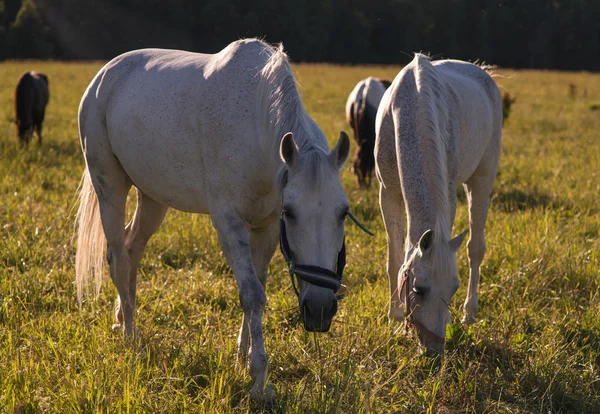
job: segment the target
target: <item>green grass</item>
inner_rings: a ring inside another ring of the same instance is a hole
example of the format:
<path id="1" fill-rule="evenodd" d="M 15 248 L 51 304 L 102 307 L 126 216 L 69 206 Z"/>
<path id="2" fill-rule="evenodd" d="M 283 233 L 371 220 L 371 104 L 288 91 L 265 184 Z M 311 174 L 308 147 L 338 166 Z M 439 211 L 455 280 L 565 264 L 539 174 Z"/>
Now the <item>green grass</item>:
<path id="1" fill-rule="evenodd" d="M 341 174 L 354 213 L 377 236 L 370 238 L 349 222 L 347 227 L 348 255 L 346 294 L 330 333 L 313 335 L 289 324 L 285 316 L 297 306 L 281 254 L 277 253 L 271 264 L 264 329 L 271 370 L 271 382 L 279 394 L 273 407 L 255 406 L 247 396 L 251 380 L 236 363 L 235 346 L 241 315 L 235 281 L 219 249 L 216 235 L 207 217 L 170 211 L 160 231 L 150 241 L 139 277 L 139 342 L 132 345 L 110 331 L 115 288 L 107 281 L 98 299 L 78 308 L 74 285 L 73 206 L 83 164 L 77 133 L 77 107 L 84 90 L 101 63 L 16 62 L 0 64 L 0 412 L 251 412 L 269 408 L 272 412 L 325 413 L 458 412 L 600 412 L 600 142 L 600 119 L 587 97 L 600 97 L 600 74 L 499 70 L 498 83 L 518 99 L 504 128 L 502 156 L 487 227 L 487 253 L 482 269 L 479 322 L 475 326 L 449 325 L 446 359 L 438 367 L 421 356 L 415 338 L 391 331 L 387 324 L 387 277 L 385 273 L 385 234 L 377 201 L 377 185 L 367 191 L 358 191 L 348 165 Z M 333 143 L 345 125 L 344 108 L 346 97 L 358 80 L 371 74 L 392 79 L 400 68 L 299 65 L 295 66 L 307 109 Z M 47 113 L 44 144 L 20 151 L 13 122 L 13 88 L 19 74 L 28 68 L 46 72 L 50 77 L 51 99 Z M 461 286 L 451 307 L 460 315 L 467 280 L 467 252 L 462 248 L 458 258 Z M 464 197 L 460 194 L 454 234 L 469 226 Z M 570 97 L 569 83 L 585 88 L 585 96 Z"/>

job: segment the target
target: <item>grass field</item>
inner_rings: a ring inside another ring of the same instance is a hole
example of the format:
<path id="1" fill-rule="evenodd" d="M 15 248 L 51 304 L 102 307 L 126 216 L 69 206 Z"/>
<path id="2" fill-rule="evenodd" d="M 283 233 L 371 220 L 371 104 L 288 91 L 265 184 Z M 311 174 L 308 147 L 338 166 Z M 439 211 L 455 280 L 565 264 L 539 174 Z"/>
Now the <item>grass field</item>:
<path id="1" fill-rule="evenodd" d="M 518 98 L 504 131 L 502 154 L 487 227 L 487 253 L 482 269 L 478 323 L 467 328 L 457 321 L 448 327 L 447 355 L 440 367 L 421 356 L 414 337 L 392 332 L 387 323 L 387 276 L 385 272 L 385 233 L 379 211 L 376 186 L 367 191 L 358 191 L 348 165 L 343 172 L 343 183 L 356 216 L 377 235 L 371 239 L 350 222 L 347 226 L 348 256 L 345 297 L 329 334 L 308 334 L 285 318 L 297 305 L 280 252 L 271 263 L 264 331 L 271 369 L 270 380 L 279 396 L 271 407 L 255 406 L 249 399 L 250 378 L 236 363 L 235 348 L 241 313 L 235 281 L 219 249 L 216 234 L 207 217 L 170 211 L 163 225 L 148 245 L 138 284 L 140 342 L 131 344 L 111 332 L 115 289 L 108 280 L 97 300 L 88 300 L 80 310 L 75 295 L 73 224 L 76 191 L 84 164 L 78 141 L 76 114 L 81 95 L 101 63 L 15 62 L 0 64 L 0 412 L 166 412 L 235 413 L 265 410 L 295 413 L 488 412 L 600 412 L 600 111 L 596 110 L 600 91 L 600 74 L 500 70 L 499 84 Z M 392 79 L 400 68 L 295 65 L 306 107 L 332 143 L 345 126 L 344 107 L 346 97 L 358 80 L 371 74 Z M 49 75 L 51 98 L 44 127 L 45 142 L 20 151 L 13 121 L 13 89 L 19 74 L 27 68 L 42 71 Z M 459 316 L 467 285 L 467 259 L 464 247 L 458 257 L 461 286 L 451 307 Z M 466 208 L 461 188 L 454 234 L 469 226 Z"/>

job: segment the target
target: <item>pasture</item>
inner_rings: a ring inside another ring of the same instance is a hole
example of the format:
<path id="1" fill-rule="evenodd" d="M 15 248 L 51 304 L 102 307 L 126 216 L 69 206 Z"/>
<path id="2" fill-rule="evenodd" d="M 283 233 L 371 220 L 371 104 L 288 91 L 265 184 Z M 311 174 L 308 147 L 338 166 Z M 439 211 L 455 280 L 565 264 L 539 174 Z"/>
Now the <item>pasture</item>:
<path id="1" fill-rule="evenodd" d="M 468 266 L 465 245 L 457 255 L 461 286 L 451 305 L 455 322 L 447 328 L 446 358 L 438 365 L 421 356 L 414 336 L 392 331 L 387 321 L 388 284 L 385 269 L 385 233 L 378 205 L 378 184 L 367 190 L 358 190 L 348 161 L 341 176 L 355 216 L 377 235 L 371 239 L 348 220 L 346 226 L 348 263 L 345 274 L 345 295 L 329 334 L 307 333 L 294 323 L 293 312 L 298 306 L 281 253 L 271 262 L 264 325 L 266 349 L 270 359 L 270 381 L 279 394 L 274 404 L 264 408 L 249 401 L 250 377 L 236 363 L 236 339 L 242 315 L 235 280 L 222 255 L 209 218 L 170 210 L 161 228 L 148 245 L 138 281 L 138 313 L 139 341 L 132 345 L 111 331 L 116 290 L 107 278 L 98 300 L 87 300 L 79 309 L 74 286 L 75 247 L 73 237 L 76 192 L 84 166 L 77 131 L 77 110 L 82 93 L 102 63 L 28 62 L 0 63 L 0 412 L 179 412 L 234 413 L 262 410 L 296 413 L 495 412 L 600 412 L 600 113 L 594 106 L 600 93 L 600 74 L 499 70 L 495 81 L 517 98 L 503 132 L 502 154 L 486 229 L 487 252 L 481 271 L 478 324 L 464 327 L 459 321 L 467 283 Z M 294 66 L 305 106 L 333 145 L 341 129 L 350 132 L 343 115 L 346 98 L 358 80 L 370 75 L 393 79 L 400 67 L 353 67 L 299 64 Z M 15 81 L 24 70 L 36 70 L 48 74 L 51 96 L 44 124 L 44 142 L 41 148 L 34 142 L 20 151 L 14 123 L 13 96 Z M 453 235 L 468 227 L 468 216 L 461 188 Z"/>

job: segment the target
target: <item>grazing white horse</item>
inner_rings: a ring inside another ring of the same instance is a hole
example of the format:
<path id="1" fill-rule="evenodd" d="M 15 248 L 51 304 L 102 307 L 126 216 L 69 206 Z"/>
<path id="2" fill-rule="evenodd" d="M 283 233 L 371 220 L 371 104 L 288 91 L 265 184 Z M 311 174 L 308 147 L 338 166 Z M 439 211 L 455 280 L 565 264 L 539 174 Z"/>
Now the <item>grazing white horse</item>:
<path id="1" fill-rule="evenodd" d="M 102 68 L 83 95 L 79 110 L 80 139 L 87 166 L 83 174 L 78 215 L 78 239 L 76 274 L 79 300 L 92 273 L 100 289 L 105 242 L 111 277 L 118 291 L 114 329 L 122 329 L 126 336 L 135 335 L 136 285 L 138 267 L 148 240 L 158 229 L 169 207 L 188 212 L 210 214 L 224 255 L 232 269 L 238 285 L 243 318 L 238 341 L 240 358 L 248 360 L 249 371 L 255 382 L 250 393 L 255 399 L 274 395 L 267 383 L 268 366 L 262 331 L 262 317 L 266 300 L 265 289 L 268 265 L 278 244 L 280 217 L 287 228 L 286 245 L 294 263 L 304 263 L 314 275 L 297 274 L 299 281 L 299 303 L 306 330 L 327 331 L 337 309 L 336 288 L 339 282 L 327 279 L 342 272 L 337 268 L 344 246 L 344 220 L 350 208 L 340 182 L 339 171 L 349 154 L 349 138 L 343 131 L 336 146 L 330 153 L 325 135 L 305 111 L 287 58 L 281 46 L 277 50 L 257 39 L 236 41 L 215 55 L 172 50 L 149 49 L 133 51 L 117 57 Z M 126 198 L 131 185 L 137 189 L 137 208 L 131 221 L 124 228 Z"/>
<path id="2" fill-rule="evenodd" d="M 485 251 L 484 229 L 499 160 L 502 122 L 502 106 L 499 90 L 493 79 L 483 68 L 470 63 L 453 60 L 430 62 L 426 56 L 417 54 L 412 62 L 399 73 L 383 98 L 377 114 L 377 140 L 375 150 L 377 174 L 380 181 L 380 203 L 388 238 L 388 273 L 390 281 L 390 300 L 389 317 L 391 321 L 398 321 L 404 318 L 403 301 L 409 324 L 417 328 L 419 340 L 430 352 L 443 353 L 446 327 L 450 320 L 449 304 L 459 285 L 456 254 L 467 232 L 451 239 L 456 207 L 456 186 L 463 183 L 468 202 L 470 221 L 470 238 L 468 244 L 470 275 L 467 297 L 464 306 L 464 322 L 473 323 L 477 313 L 479 270 Z M 404 213 L 408 221 L 404 261 L 403 254 L 405 231 Z"/>
<path id="3" fill-rule="evenodd" d="M 386 90 L 391 84 L 389 81 L 372 77 L 369 77 L 360 81 L 351 92 L 346 103 L 346 119 L 349 125 L 354 130 L 354 138 L 357 146 L 353 161 L 352 170 L 356 177 L 359 187 L 369 187 L 371 182 L 373 171 L 375 167 L 375 162 L 373 153 L 375 142 L 375 123 L 378 106 Z"/>

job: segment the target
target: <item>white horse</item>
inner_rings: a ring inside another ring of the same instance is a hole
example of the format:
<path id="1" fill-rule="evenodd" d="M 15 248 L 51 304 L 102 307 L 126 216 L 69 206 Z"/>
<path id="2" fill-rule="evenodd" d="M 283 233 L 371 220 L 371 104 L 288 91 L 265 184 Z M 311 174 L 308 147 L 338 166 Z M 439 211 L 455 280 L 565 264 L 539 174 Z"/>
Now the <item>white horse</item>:
<path id="1" fill-rule="evenodd" d="M 352 170 L 356 177 L 359 187 L 370 186 L 373 171 L 375 167 L 375 162 L 373 153 L 375 141 L 375 121 L 378 107 L 385 91 L 391 85 L 390 81 L 369 77 L 360 81 L 351 92 L 346 103 L 346 119 L 349 125 L 354 130 L 354 138 L 357 146 L 353 161 Z"/>
<path id="2" fill-rule="evenodd" d="M 468 202 L 470 219 L 470 238 L 468 244 L 470 276 L 463 321 L 473 324 L 477 313 L 479 270 L 485 251 L 484 229 L 499 160 L 502 122 L 502 107 L 499 89 L 491 77 L 481 66 L 454 60 L 430 62 L 426 56 L 417 54 L 412 62 L 399 73 L 383 98 L 377 114 L 376 170 L 380 184 L 380 203 L 388 238 L 388 273 L 390 281 L 390 300 L 389 317 L 392 322 L 403 319 L 402 301 L 408 314 L 408 324 L 417 327 L 419 340 L 430 352 L 443 353 L 446 325 L 450 321 L 449 304 L 459 285 L 456 254 L 467 232 L 451 239 L 456 208 L 456 186 L 463 183 Z M 402 259 L 405 231 L 404 214 L 406 210 L 408 225 L 404 263 Z"/>
<path id="3" fill-rule="evenodd" d="M 349 153 L 349 138 L 343 131 L 335 148 L 330 153 L 325 135 L 305 111 L 287 58 L 281 46 L 277 50 L 256 39 L 236 41 L 215 55 L 172 50 L 147 49 L 129 52 L 112 60 L 100 70 L 83 95 L 79 110 L 79 131 L 87 166 L 83 174 L 78 215 L 78 241 L 76 275 L 80 300 L 91 274 L 100 288 L 105 244 L 111 277 L 118 291 L 114 329 L 122 329 L 126 336 L 135 335 L 136 283 L 138 267 L 148 240 L 158 229 L 169 207 L 188 212 L 210 214 L 222 249 L 237 281 L 243 318 L 238 340 L 238 352 L 243 361 L 247 356 L 249 371 L 255 382 L 250 394 L 255 398 L 273 396 L 273 391 L 266 387 L 268 369 L 261 324 L 266 299 L 265 288 L 268 266 L 278 243 L 281 218 L 288 231 L 283 236 L 299 280 L 299 304 L 305 328 L 310 331 L 327 331 L 337 309 L 338 263 L 344 250 L 344 220 L 350 208 L 340 182 L 339 172 Z M 132 184 L 137 189 L 137 208 L 131 221 L 124 228 L 126 197 Z"/>

